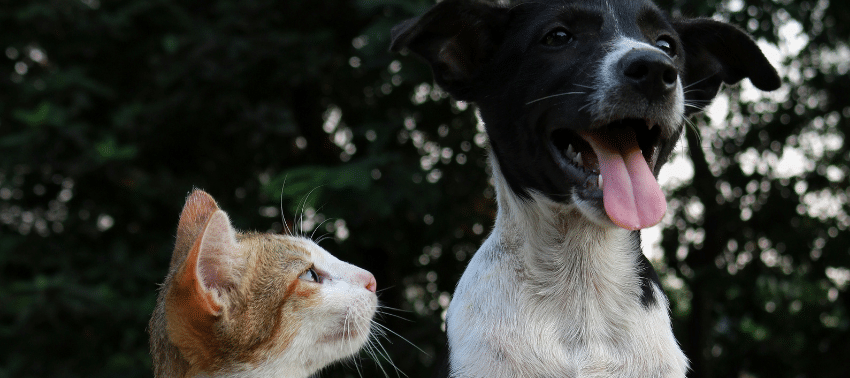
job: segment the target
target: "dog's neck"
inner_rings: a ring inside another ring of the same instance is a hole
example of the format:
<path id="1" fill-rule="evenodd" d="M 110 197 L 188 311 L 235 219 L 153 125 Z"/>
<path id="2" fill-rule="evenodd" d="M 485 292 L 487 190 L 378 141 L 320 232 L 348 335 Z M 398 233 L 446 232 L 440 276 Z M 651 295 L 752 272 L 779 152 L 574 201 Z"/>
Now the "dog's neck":
<path id="1" fill-rule="evenodd" d="M 516 253 L 515 258 L 523 264 L 523 277 L 530 290 L 544 303 L 556 303 L 560 306 L 570 307 L 589 300 L 599 305 L 632 306 L 640 295 L 640 280 L 637 261 L 640 253 L 640 241 L 638 233 L 615 227 L 599 225 L 588 219 L 575 206 L 556 203 L 539 193 L 531 193 L 530 198 L 523 199 L 513 192 L 501 175 L 496 158 L 490 156 L 498 204 L 498 211 L 492 238 L 500 244 L 502 253 Z M 611 296 L 607 298 L 594 297 L 588 293 Z"/>

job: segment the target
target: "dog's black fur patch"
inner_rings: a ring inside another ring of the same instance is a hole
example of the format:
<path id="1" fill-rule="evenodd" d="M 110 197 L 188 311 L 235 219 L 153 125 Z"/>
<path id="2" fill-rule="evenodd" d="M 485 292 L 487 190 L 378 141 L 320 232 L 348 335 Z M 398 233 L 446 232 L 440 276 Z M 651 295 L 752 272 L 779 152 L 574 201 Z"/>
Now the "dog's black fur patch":
<path id="1" fill-rule="evenodd" d="M 638 259 L 638 264 L 637 268 L 640 273 L 641 295 L 640 300 L 645 309 L 657 304 L 657 298 L 656 298 L 653 290 L 653 286 L 657 287 L 661 290 L 661 285 L 659 277 L 649 261 L 644 254 L 640 253 Z"/>

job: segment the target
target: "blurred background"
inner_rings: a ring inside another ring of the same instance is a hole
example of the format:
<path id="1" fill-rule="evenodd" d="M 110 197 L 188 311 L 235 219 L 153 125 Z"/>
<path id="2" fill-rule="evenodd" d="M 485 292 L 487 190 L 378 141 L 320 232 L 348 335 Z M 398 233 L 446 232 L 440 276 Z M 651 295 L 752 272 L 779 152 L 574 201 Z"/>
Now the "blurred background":
<path id="1" fill-rule="evenodd" d="M 430 377 L 445 345 L 443 317 L 459 275 L 494 223 L 494 194 L 486 171 L 487 139 L 469 104 L 455 102 L 433 85 L 428 67 L 411 56 L 388 54 L 389 30 L 395 23 L 426 11 L 432 0 L 212 0 L 30 0 L 0 2 L 0 377 L 151 377 L 145 329 L 171 255 L 179 212 L 190 189 L 200 187 L 213 195 L 238 228 L 278 232 L 289 226 L 326 239 L 321 245 L 340 258 L 370 270 L 378 278 L 380 302 L 396 310 L 378 321 L 398 333 L 381 339 L 387 355 L 373 358 L 361 353 L 356 363 L 338 364 L 326 370 L 321 377 L 391 376 Z M 647 231 L 644 243 L 670 297 L 675 333 L 693 364 L 692 377 L 850 377 L 850 233 L 847 132 L 850 128 L 850 2 L 835 0 L 661 0 L 658 5 L 675 15 L 712 17 L 733 23 L 751 32 L 784 78 L 781 90 L 764 95 L 745 83 L 725 90 L 708 112 L 697 117 L 662 177 L 671 204 L 662 225 Z"/>

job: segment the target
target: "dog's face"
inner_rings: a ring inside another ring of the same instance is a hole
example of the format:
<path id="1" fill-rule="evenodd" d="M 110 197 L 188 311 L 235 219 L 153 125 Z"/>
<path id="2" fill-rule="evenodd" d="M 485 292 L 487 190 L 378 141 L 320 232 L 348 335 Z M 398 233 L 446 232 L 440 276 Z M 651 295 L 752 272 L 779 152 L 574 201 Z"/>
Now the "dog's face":
<path id="1" fill-rule="evenodd" d="M 458 99 L 476 103 L 486 127 L 498 165 L 509 186 L 519 196 L 528 197 L 533 191 L 565 204 L 573 204 L 595 222 L 635 230 L 658 224 L 666 209 L 666 201 L 655 178 L 681 134 L 686 115 L 705 107 L 717 92 L 722 82 L 735 83 L 747 77 L 761 90 L 778 89 L 781 80 L 750 37 L 733 26 L 706 19 L 671 20 L 651 2 L 628 0 L 584 1 L 530 1 L 503 7 L 467 0 L 445 0 L 420 17 L 394 27 L 392 49 L 408 48 L 431 64 L 437 83 Z"/>

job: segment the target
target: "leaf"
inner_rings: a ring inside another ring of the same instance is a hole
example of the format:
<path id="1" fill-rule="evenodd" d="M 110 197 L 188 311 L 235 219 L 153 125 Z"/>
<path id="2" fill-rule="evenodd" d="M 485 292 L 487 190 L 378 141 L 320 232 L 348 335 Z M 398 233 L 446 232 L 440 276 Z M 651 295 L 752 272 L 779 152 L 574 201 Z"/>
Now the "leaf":
<path id="1" fill-rule="evenodd" d="M 108 138 L 95 144 L 96 155 L 98 159 L 102 161 L 123 160 L 129 160 L 134 158 L 138 152 L 138 148 L 133 145 L 129 145 L 123 146 L 119 145 L 113 137 Z"/>
<path id="2" fill-rule="evenodd" d="M 13 118 L 32 127 L 38 127 L 47 124 L 57 125 L 61 124 L 61 118 L 55 107 L 51 102 L 44 101 L 31 110 L 17 109 L 13 111 Z"/>

